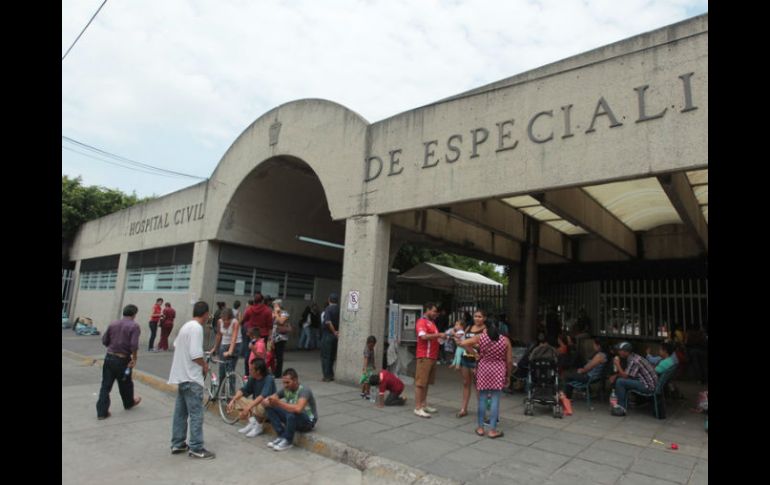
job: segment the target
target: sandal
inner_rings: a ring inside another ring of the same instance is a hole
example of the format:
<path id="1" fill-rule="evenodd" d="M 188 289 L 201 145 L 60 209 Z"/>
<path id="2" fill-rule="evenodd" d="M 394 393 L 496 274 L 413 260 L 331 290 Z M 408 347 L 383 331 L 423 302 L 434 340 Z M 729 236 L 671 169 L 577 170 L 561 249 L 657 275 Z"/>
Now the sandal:
<path id="1" fill-rule="evenodd" d="M 504 436 L 504 434 L 502 431 L 498 433 L 493 435 L 491 432 L 486 435 L 491 439 L 495 439 Z"/>
<path id="2" fill-rule="evenodd" d="M 485 433 L 484 432 L 483 428 L 480 427 L 476 429 L 475 432 L 478 436 L 482 436 L 483 437 Z"/>
<path id="3" fill-rule="evenodd" d="M 467 416 L 467 410 L 462 410 L 457 413 L 456 412 L 456 417 L 459 418 L 461 418 Z"/>

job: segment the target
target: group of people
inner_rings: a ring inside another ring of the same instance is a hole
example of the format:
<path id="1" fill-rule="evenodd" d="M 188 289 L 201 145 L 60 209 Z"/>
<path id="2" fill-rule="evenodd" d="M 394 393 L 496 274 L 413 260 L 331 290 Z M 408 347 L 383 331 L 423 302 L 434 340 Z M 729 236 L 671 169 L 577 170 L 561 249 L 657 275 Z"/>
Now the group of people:
<path id="1" fill-rule="evenodd" d="M 176 317 L 176 312 L 172 307 L 170 302 L 165 302 L 165 308 L 163 298 L 158 298 L 154 304 L 149 322 L 150 332 L 150 336 L 148 350 L 150 352 L 159 352 L 168 351 L 168 339 L 173 329 L 174 320 Z M 157 348 L 154 348 L 154 344 L 158 327 L 162 330 L 159 343 Z"/>
<path id="2" fill-rule="evenodd" d="M 216 336 L 211 352 L 219 353 L 233 369 L 239 356 L 244 355 L 248 379 L 228 404 L 230 411 L 240 403 L 240 416 L 248 423 L 238 431 L 250 438 L 263 434 L 263 424 L 269 420 L 278 437 L 266 445 L 278 452 L 291 448 L 296 431 L 311 431 L 319 420 L 312 390 L 300 383 L 298 373 L 292 368 L 283 370 L 283 350 L 290 330 L 288 315 L 280 300 L 268 301 L 258 292 L 240 319 L 232 308 L 220 307 L 214 325 Z M 445 331 L 439 331 L 435 323 L 439 312 L 436 303 L 426 303 L 424 315 L 416 322 L 417 347 L 413 414 L 428 419 L 438 410 L 428 404 L 429 386 L 435 383 L 436 364 L 448 340 L 457 347 L 452 356 L 452 365 L 461 372 L 463 384 L 463 400 L 456 417 L 466 417 L 474 382 L 478 401 L 476 434 L 494 439 L 504 435 L 498 428 L 501 393 L 531 360 L 548 356 L 556 361 L 574 351 L 574 342 L 560 335 L 555 348 L 542 332 L 519 363 L 514 363 L 511 342 L 497 321 L 489 321 L 484 310 L 475 311 L 469 323 L 459 321 Z M 203 447 L 203 410 L 204 376 L 209 372 L 203 349 L 203 328 L 210 320 L 208 303 L 200 301 L 193 306 L 193 318 L 182 326 L 174 343 L 175 351 L 168 383 L 178 386 L 172 429 L 171 450 L 173 454 L 186 452 L 194 458 L 214 458 L 214 454 Z M 630 342 L 620 342 L 610 352 L 604 348 L 602 340 L 594 338 L 592 355 L 585 363 L 571 357 L 567 361 L 578 367 L 562 380 L 566 397 L 571 399 L 575 383 L 587 383 L 606 376 L 617 395 L 617 403 L 611 411 L 614 416 L 625 416 L 626 394 L 632 390 L 653 392 L 660 376 L 678 365 L 674 341 L 663 342 L 657 356 L 647 351 L 646 357 L 636 354 Z M 128 304 L 123 311 L 123 319 L 113 322 L 104 333 L 102 341 L 107 348 L 97 409 L 98 419 L 109 418 L 109 393 L 116 379 L 125 410 L 140 404 L 141 398 L 134 395 L 130 370 L 136 366 L 140 330 L 135 318 L 139 308 Z M 386 369 L 378 370 L 374 353 L 377 337 L 369 336 L 364 349 L 361 380 L 363 398 L 368 396 L 372 387 L 377 388 L 377 406 L 404 405 L 404 382 Z M 324 383 L 335 380 L 333 369 L 340 329 L 338 296 L 331 293 L 326 308 L 318 318 L 321 332 L 321 356 Z M 173 322 L 175 316 L 169 303 L 161 312 L 162 299 L 157 299 L 150 323 Z M 311 328 L 314 311 L 312 307 L 302 320 Z M 275 381 L 280 376 L 284 388 L 276 393 Z"/>
<path id="3" fill-rule="evenodd" d="M 261 435 L 263 422 L 269 420 L 278 437 L 267 445 L 277 452 L 291 448 L 295 432 L 312 430 L 318 420 L 315 398 L 308 387 L 300 384 L 297 372 L 290 368 L 274 374 L 282 377 L 283 389 L 276 392 L 275 380 L 264 358 L 255 354 L 248 362 L 250 377 L 227 405 L 231 410 L 241 398 L 250 397 L 251 401 L 242 408 L 241 416 L 248 419 L 248 425 L 240 431 L 250 437 Z M 181 327 L 174 343 L 174 353 L 168 383 L 177 385 L 178 389 L 172 423 L 171 454 L 186 453 L 193 458 L 208 459 L 215 458 L 215 454 L 204 447 L 203 432 L 203 416 L 204 377 L 209 371 L 203 348 L 204 326 L 211 320 L 208 303 L 199 300 L 193 307 L 193 318 Z M 116 380 L 125 410 L 131 409 L 141 403 L 141 397 L 135 396 L 131 371 L 137 364 L 140 328 L 135 319 L 139 309 L 136 305 L 130 304 L 123 309 L 123 318 L 111 323 L 102 337 L 102 342 L 107 348 L 102 374 L 100 393 L 96 406 L 98 420 L 110 418 L 110 392 Z M 217 334 L 215 349 L 232 362 L 238 358 L 241 341 L 239 329 L 240 323 L 231 310 L 223 308 L 216 322 Z M 278 302 L 276 306 L 277 317 L 268 335 L 280 333 L 278 329 L 288 316 Z M 249 327 L 250 335 L 260 340 L 258 327 Z M 261 303 L 261 295 L 257 294 L 254 301 Z M 163 303 L 159 298 L 156 307 Z M 157 308 L 152 311 L 155 318 Z"/>

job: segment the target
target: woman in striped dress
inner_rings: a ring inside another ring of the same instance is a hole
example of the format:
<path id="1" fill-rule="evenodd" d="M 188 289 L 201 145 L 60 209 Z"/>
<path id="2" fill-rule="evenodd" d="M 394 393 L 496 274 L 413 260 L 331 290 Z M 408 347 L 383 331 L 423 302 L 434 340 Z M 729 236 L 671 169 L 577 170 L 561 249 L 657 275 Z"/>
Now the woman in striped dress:
<path id="1" fill-rule="evenodd" d="M 500 335 L 499 330 L 496 324 L 490 324 L 484 332 L 472 338 L 462 341 L 461 345 L 468 347 L 479 345 L 479 359 L 476 371 L 476 385 L 479 399 L 477 412 L 478 426 L 475 433 L 480 436 L 484 436 L 484 416 L 486 408 L 486 401 L 489 397 L 491 403 L 491 408 L 489 412 L 489 429 L 487 436 L 494 439 L 503 436 L 503 433 L 497 430 L 499 415 L 499 405 L 502 391 L 508 384 L 512 371 L 513 362 L 511 345 L 507 337 Z"/>

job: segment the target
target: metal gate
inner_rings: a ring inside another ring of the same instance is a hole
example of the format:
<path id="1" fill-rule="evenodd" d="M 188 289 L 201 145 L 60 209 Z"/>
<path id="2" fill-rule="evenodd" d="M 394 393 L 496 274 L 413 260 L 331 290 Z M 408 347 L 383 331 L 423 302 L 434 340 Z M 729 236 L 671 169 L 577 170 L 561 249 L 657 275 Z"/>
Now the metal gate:
<path id="1" fill-rule="evenodd" d="M 71 305 L 72 289 L 74 277 L 74 271 L 62 269 L 62 327 L 69 326 Z"/>

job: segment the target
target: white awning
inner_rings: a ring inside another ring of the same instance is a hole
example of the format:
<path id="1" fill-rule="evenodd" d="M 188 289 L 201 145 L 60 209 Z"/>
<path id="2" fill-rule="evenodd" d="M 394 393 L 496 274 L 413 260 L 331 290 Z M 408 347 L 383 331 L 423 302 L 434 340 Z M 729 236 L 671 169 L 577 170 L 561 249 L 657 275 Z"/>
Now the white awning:
<path id="1" fill-rule="evenodd" d="M 403 274 L 397 277 L 399 282 L 412 283 L 421 285 L 427 287 L 448 290 L 452 290 L 455 286 L 472 285 L 485 285 L 499 287 L 503 285 L 480 274 L 447 267 L 433 263 L 421 263 Z"/>

